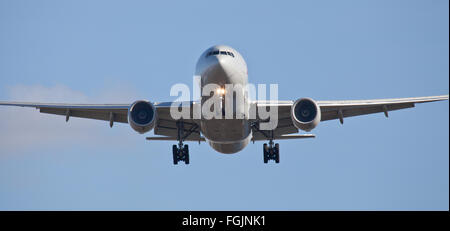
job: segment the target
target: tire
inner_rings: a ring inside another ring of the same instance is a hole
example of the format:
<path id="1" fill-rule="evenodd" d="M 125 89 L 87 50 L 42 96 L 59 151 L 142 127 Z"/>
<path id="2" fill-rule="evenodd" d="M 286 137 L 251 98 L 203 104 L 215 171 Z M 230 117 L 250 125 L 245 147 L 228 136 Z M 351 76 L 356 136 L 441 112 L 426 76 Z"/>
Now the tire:
<path id="1" fill-rule="evenodd" d="M 267 145 L 268 144 L 264 143 L 263 148 L 263 159 L 264 163 L 268 163 L 268 152 Z"/>
<path id="2" fill-rule="evenodd" d="M 275 145 L 275 154 L 276 152 L 275 157 L 275 162 L 278 163 L 280 162 L 280 158 L 279 145 L 277 142 Z"/>
<path id="3" fill-rule="evenodd" d="M 178 163 L 178 150 L 177 145 L 173 145 L 173 161 L 174 165 L 177 165 Z"/>
<path id="4" fill-rule="evenodd" d="M 184 161 L 185 159 L 185 164 L 189 164 L 189 150 L 188 145 L 184 145 L 183 151 L 184 159 L 185 157 Z"/>

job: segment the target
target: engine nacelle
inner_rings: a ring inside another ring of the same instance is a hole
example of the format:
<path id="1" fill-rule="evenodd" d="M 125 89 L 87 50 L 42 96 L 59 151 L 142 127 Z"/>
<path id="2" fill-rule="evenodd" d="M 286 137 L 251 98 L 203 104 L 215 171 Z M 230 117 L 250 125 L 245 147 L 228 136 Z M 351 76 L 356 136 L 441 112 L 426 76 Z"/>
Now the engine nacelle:
<path id="1" fill-rule="evenodd" d="M 293 123 L 297 128 L 308 132 L 315 128 L 321 120 L 321 113 L 320 108 L 315 101 L 309 98 L 302 98 L 295 101 L 291 109 L 291 116 Z"/>
<path id="2" fill-rule="evenodd" d="M 156 123 L 157 118 L 157 114 L 156 109 L 153 104 L 147 101 L 140 100 L 134 102 L 130 107 L 128 111 L 128 121 L 131 127 L 136 131 L 142 134 L 147 132 L 153 129 Z"/>

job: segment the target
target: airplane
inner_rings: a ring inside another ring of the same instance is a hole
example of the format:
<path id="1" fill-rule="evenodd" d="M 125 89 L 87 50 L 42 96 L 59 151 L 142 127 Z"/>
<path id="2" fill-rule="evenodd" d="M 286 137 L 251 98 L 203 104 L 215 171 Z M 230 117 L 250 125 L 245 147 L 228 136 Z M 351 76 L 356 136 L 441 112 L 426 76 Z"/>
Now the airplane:
<path id="1" fill-rule="evenodd" d="M 178 104 L 171 102 L 152 102 L 145 100 L 138 100 L 130 104 L 79 104 L 15 102 L 0 101 L 0 105 L 27 107 L 33 107 L 44 113 L 66 116 L 66 123 L 70 117 L 77 117 L 108 121 L 111 128 L 115 122 L 122 123 L 127 123 L 136 131 L 142 134 L 153 130 L 155 136 L 145 138 L 149 140 L 164 140 L 179 142 L 172 146 L 173 164 L 177 165 L 181 161 L 189 165 L 189 146 L 183 143 L 188 141 L 207 142 L 215 150 L 220 153 L 229 154 L 237 153 L 246 147 L 250 141 L 269 141 L 263 144 L 263 162 L 267 164 L 270 160 L 279 163 L 280 159 L 279 144 L 273 142 L 277 140 L 315 138 L 314 134 L 298 134 L 300 130 L 308 132 L 315 128 L 321 121 L 336 120 L 343 124 L 344 118 L 376 113 L 383 113 L 387 118 L 389 111 L 411 108 L 416 104 L 437 101 L 448 100 L 448 95 L 420 97 L 364 100 L 344 100 L 316 101 L 310 98 L 302 98 L 287 101 L 269 100 L 250 100 L 246 93 L 242 102 L 233 98 L 232 119 L 216 118 L 207 118 L 203 115 L 195 117 L 196 110 L 203 112 L 205 104 L 214 97 L 220 101 L 216 109 L 224 115 L 230 111 L 225 105 L 225 84 L 235 84 L 244 86 L 248 84 L 248 72 L 246 62 L 240 53 L 231 47 L 223 45 L 217 45 L 209 48 L 201 54 L 196 65 L 195 74 L 200 77 L 200 86 L 202 90 L 211 85 L 217 86 L 217 90 L 212 94 L 202 94 L 201 99 Z M 259 112 L 272 108 L 276 109 L 278 118 L 276 127 L 266 130 L 261 128 L 261 124 L 267 122 L 267 118 L 263 118 Z M 175 118 L 171 112 L 175 108 L 179 110 L 188 109 L 189 116 Z M 237 117 L 237 113 L 244 113 L 244 117 Z M 252 117 L 250 111 L 255 112 Z"/>

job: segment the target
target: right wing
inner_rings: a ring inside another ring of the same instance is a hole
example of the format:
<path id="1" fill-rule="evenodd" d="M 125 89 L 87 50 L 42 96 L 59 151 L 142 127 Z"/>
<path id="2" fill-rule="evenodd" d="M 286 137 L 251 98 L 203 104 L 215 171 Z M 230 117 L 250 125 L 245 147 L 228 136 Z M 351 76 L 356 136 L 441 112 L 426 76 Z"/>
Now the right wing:
<path id="1" fill-rule="evenodd" d="M 38 109 L 42 113 L 52 114 L 65 116 L 67 122 L 70 117 L 75 117 L 108 121 L 112 128 L 114 122 L 124 123 L 128 123 L 128 110 L 131 104 L 76 104 L 54 103 L 40 103 L 18 102 L 12 102 L 0 101 L 0 105 L 8 106 L 31 107 Z M 168 139 L 177 139 L 177 120 L 174 120 L 170 115 L 170 109 L 173 102 L 161 102 L 159 103 L 154 103 L 157 112 L 158 118 L 154 131 L 154 135 L 161 135 Z M 201 140 L 199 122 L 198 121 L 183 119 L 184 127 L 184 133 L 189 135 L 184 139 L 189 140 Z M 189 102 L 188 104 L 190 107 L 192 116 L 192 107 L 196 102 Z"/>
<path id="2" fill-rule="evenodd" d="M 68 121 L 70 117 L 76 117 L 92 119 L 108 121 L 124 123 L 128 123 L 127 117 L 128 109 L 130 106 L 130 104 L 76 104 L 54 103 L 41 103 L 19 102 L 14 102 L 0 101 L 0 105 L 8 106 L 31 107 L 38 109 L 42 113 L 52 114 L 66 116 L 66 121 Z"/>

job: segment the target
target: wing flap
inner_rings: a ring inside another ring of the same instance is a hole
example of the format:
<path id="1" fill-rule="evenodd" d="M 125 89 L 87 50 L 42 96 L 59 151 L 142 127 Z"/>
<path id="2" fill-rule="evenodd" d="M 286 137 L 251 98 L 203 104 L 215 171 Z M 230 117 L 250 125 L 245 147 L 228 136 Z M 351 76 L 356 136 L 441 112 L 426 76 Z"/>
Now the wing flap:
<path id="1" fill-rule="evenodd" d="M 324 108 L 321 115 L 321 121 L 333 120 L 334 119 L 339 119 L 339 109 L 342 112 L 343 118 L 371 114 L 384 112 L 410 108 L 414 107 L 414 103 L 404 103 L 400 104 L 390 104 L 392 105 L 386 104 L 380 105 L 360 106 L 356 106 L 352 107 L 348 106 L 328 108 Z M 322 106 L 321 109 L 322 111 Z"/>
<path id="2" fill-rule="evenodd" d="M 153 141 L 177 141 L 177 137 L 167 136 L 154 136 L 152 137 L 146 137 L 146 140 Z M 203 137 L 195 138 L 189 137 L 184 140 L 186 141 L 193 141 L 204 142 L 207 140 Z"/>
<path id="3" fill-rule="evenodd" d="M 40 110 L 41 113 L 53 114 L 58 115 L 66 116 L 69 111 L 69 117 L 74 117 L 94 119 L 99 120 L 110 121 L 111 113 L 113 114 L 113 122 L 128 123 L 127 118 L 127 110 L 119 109 L 114 110 L 108 109 L 110 110 L 88 109 L 81 109 L 77 108 L 73 109 L 57 108 L 51 108 L 41 107 Z"/>
<path id="4" fill-rule="evenodd" d="M 314 138 L 315 138 L 315 135 L 313 134 L 292 134 L 288 135 L 278 135 L 274 136 L 274 140 L 280 140 L 297 139 Z M 252 141 L 264 141 L 269 140 L 265 137 L 257 136 L 255 138 L 255 135 L 252 139 Z"/>
<path id="5" fill-rule="evenodd" d="M 200 124 L 197 120 L 191 119 L 187 119 L 177 120 L 173 119 L 170 113 L 171 106 L 172 102 L 166 102 L 162 103 L 156 104 L 156 106 L 158 117 L 157 123 L 154 130 L 154 134 L 172 138 L 176 140 L 177 136 L 178 136 L 177 131 L 177 122 L 183 122 L 183 128 L 184 126 L 183 133 L 187 141 L 193 140 L 197 140 L 201 139 L 200 130 Z M 193 110 L 195 106 L 197 106 L 196 102 L 188 102 L 184 105 L 189 106 L 190 110 L 190 117 L 192 118 L 193 114 Z M 177 110 L 181 111 L 182 109 L 180 104 Z"/>
<path id="6" fill-rule="evenodd" d="M 155 135 L 159 135 L 169 137 L 175 138 L 176 139 L 178 135 L 177 132 L 177 120 L 174 120 L 166 117 L 162 118 L 159 117 L 157 121 L 157 125 L 155 126 L 154 133 Z M 186 139 L 192 140 L 196 140 L 200 139 L 200 129 L 199 125 L 191 120 L 183 120 L 183 134 L 186 135 Z"/>

